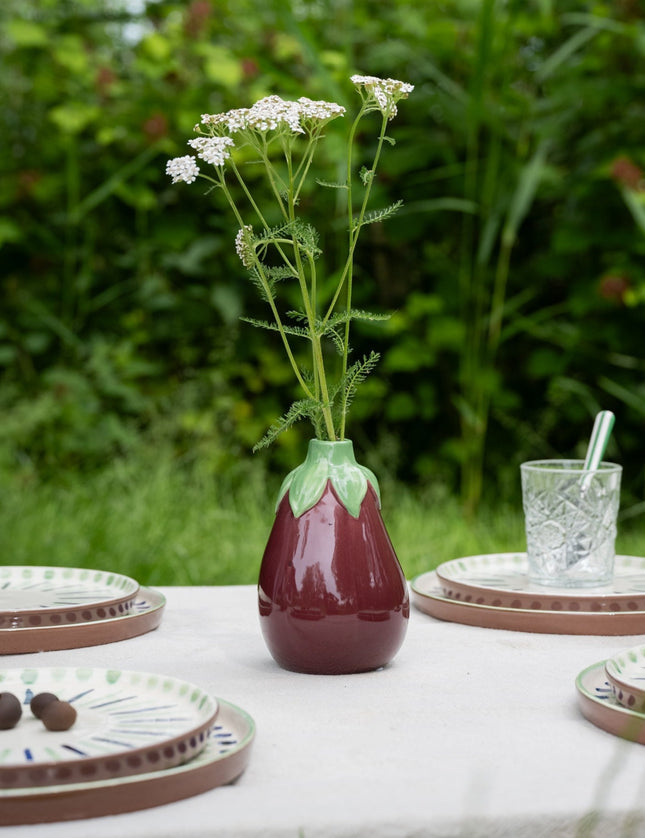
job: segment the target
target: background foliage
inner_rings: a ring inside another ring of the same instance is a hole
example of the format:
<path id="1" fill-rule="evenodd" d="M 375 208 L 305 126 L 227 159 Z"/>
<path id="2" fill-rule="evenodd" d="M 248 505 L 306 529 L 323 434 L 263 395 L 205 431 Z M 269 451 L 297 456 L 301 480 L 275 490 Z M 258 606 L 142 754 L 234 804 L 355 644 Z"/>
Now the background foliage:
<path id="1" fill-rule="evenodd" d="M 644 304 L 645 12 L 637 0 L 587 2 L 536 0 L 428 0 L 422 4 L 365 0 L 209 0 L 128 3 L 115 0 L 5 0 L 0 11 L 0 368 L 0 463 L 5 470 L 42 480 L 92 470 L 150 443 L 217 474 L 247 471 L 261 461 L 277 474 L 299 463 L 308 428 L 292 430 L 251 466 L 251 448 L 293 397 L 291 375 L 278 343 L 238 321 L 239 315 L 266 316 L 234 252 L 232 223 L 213 197 L 172 185 L 164 172 L 166 158 L 187 152 L 184 144 L 200 114 L 244 106 L 269 93 L 330 99 L 354 108 L 351 72 L 396 77 L 416 86 L 396 121 L 397 147 L 383 158 L 376 205 L 404 199 L 404 210 L 388 223 L 369 227 L 357 261 L 356 306 L 395 313 L 386 324 L 362 329 L 355 341 L 356 355 L 376 347 L 383 360 L 354 403 L 349 430 L 363 463 L 412 486 L 438 482 L 461 495 L 466 508 L 518 495 L 518 463 L 532 457 L 582 454 L 596 409 L 612 408 L 618 417 L 610 457 L 623 463 L 626 514 L 642 513 L 645 401 Z M 302 199 L 333 265 L 335 231 L 328 226 L 329 208 L 313 190 Z"/>

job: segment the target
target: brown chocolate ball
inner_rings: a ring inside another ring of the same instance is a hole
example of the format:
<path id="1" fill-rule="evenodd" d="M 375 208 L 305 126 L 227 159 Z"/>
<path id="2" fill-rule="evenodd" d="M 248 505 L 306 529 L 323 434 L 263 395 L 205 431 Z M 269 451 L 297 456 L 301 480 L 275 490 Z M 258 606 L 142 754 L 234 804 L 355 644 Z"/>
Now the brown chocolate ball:
<path id="1" fill-rule="evenodd" d="M 40 717 L 46 728 L 51 731 L 65 731 L 72 727 L 77 717 L 77 713 L 74 707 L 67 702 L 56 700 L 48 703 L 43 709 Z"/>
<path id="2" fill-rule="evenodd" d="M 31 699 L 30 706 L 32 712 L 37 718 L 41 718 L 43 709 L 51 702 L 58 700 L 58 696 L 49 692 L 43 692 L 36 695 Z"/>
<path id="3" fill-rule="evenodd" d="M 7 730 L 13 728 L 18 722 L 22 714 L 22 708 L 19 699 L 11 693 L 3 691 L 0 695 L 0 730 Z"/>

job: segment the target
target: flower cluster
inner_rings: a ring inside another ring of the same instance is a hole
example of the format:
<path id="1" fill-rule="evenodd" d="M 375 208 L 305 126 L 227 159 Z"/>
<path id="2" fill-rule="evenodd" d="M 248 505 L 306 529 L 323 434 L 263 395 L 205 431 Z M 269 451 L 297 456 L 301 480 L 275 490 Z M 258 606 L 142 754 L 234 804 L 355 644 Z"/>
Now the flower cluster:
<path id="1" fill-rule="evenodd" d="M 201 123 L 210 127 L 214 132 L 223 131 L 233 134 L 246 130 L 264 133 L 284 128 L 293 133 L 300 134 L 307 133 L 302 123 L 311 125 L 312 122 L 323 123 L 345 113 L 345 108 L 335 103 L 322 101 L 314 101 L 302 96 L 298 101 L 284 100 L 275 94 L 259 100 L 250 108 L 234 109 L 222 114 L 204 114 L 201 118 Z"/>
<path id="2" fill-rule="evenodd" d="M 350 78 L 358 89 L 363 88 L 369 99 L 373 99 L 376 106 L 388 119 L 392 119 L 397 113 L 396 103 L 401 99 L 407 98 L 414 89 L 413 85 L 392 78 L 384 79 L 372 76 L 354 75 Z"/>
<path id="3" fill-rule="evenodd" d="M 216 167 L 224 166 L 235 144 L 230 135 L 246 131 L 251 131 L 264 135 L 268 132 L 284 129 L 293 134 L 307 134 L 312 137 L 328 121 L 344 114 L 346 108 L 335 103 L 301 97 L 298 101 L 289 101 L 273 94 L 260 100 L 250 108 L 233 109 L 222 114 L 202 114 L 201 124 L 207 126 L 210 132 L 210 136 L 199 136 L 188 141 L 188 145 L 196 151 L 200 159 Z M 173 178 L 173 184 L 181 181 L 192 183 L 201 172 L 194 156 L 188 155 L 168 161 L 165 172 Z M 194 127 L 196 132 L 203 133 L 199 124 Z"/>
<path id="4" fill-rule="evenodd" d="M 191 183 L 195 181 L 200 170 L 196 163 L 195 157 L 187 154 L 186 156 L 175 158 L 168 161 L 166 165 L 166 174 L 170 175 L 174 184 L 182 181 L 187 183 Z"/>
<path id="5" fill-rule="evenodd" d="M 199 137 L 188 140 L 188 145 L 198 152 L 198 157 L 208 163 L 215 166 L 220 166 L 224 165 L 226 160 L 230 158 L 230 151 L 227 149 L 235 144 L 230 137 Z"/>
<path id="6" fill-rule="evenodd" d="M 377 364 L 378 352 L 353 361 L 350 356 L 350 323 L 355 320 L 377 320 L 383 317 L 352 308 L 355 251 L 362 228 L 386 219 L 398 211 L 401 201 L 384 208 L 367 209 L 381 155 L 388 140 L 387 125 L 397 112 L 396 103 L 414 90 L 412 85 L 396 80 L 357 75 L 351 78 L 363 101 L 348 133 L 343 166 L 329 166 L 334 173 L 343 172 L 345 178 L 338 183 L 316 178 L 319 188 L 345 189 L 346 200 L 339 203 L 346 216 L 338 227 L 346 241 L 340 245 L 342 260 L 331 283 L 319 281 L 319 234 L 311 223 L 300 217 L 302 195 L 308 181 L 317 145 L 323 139 L 326 123 L 346 114 L 343 105 L 304 97 L 292 102 L 275 95 L 264 97 L 248 108 L 236 108 L 220 114 L 203 114 L 194 131 L 198 135 L 187 143 L 195 153 L 167 161 L 166 170 L 174 182 L 193 183 L 198 176 L 220 190 L 232 211 L 238 227 L 234 249 L 271 312 L 271 321 L 243 318 L 246 322 L 278 333 L 302 395 L 256 446 L 261 448 L 301 418 L 311 419 L 317 439 L 344 439 L 346 419 L 356 388 Z M 355 171 L 354 147 L 360 121 L 377 110 L 382 116 L 370 167 Z M 261 193 L 271 208 L 268 213 L 246 179 L 247 167 L 239 166 L 234 151 L 246 148 L 253 153 L 253 174 L 263 167 L 268 190 Z M 294 279 L 300 294 L 300 306 L 282 311 L 278 290 Z M 309 346 L 299 354 L 294 344 L 304 339 Z M 201 171 L 196 158 L 213 167 L 210 171 Z M 339 358 L 327 352 L 327 344 L 336 348 Z"/>

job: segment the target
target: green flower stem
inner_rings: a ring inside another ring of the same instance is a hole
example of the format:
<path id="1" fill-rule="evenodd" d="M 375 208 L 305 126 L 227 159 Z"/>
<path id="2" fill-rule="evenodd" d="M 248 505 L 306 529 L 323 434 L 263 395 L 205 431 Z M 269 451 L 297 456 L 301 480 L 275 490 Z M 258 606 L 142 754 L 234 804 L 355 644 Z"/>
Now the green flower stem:
<path id="1" fill-rule="evenodd" d="M 351 195 L 352 191 L 351 180 L 351 155 L 354 137 L 360 120 L 364 114 L 371 110 L 363 107 L 357 116 L 352 126 L 348 141 L 348 206 L 350 237 L 349 251 L 334 295 L 328 307 L 327 312 L 323 320 L 323 326 L 327 323 L 332 314 L 346 280 L 348 274 L 352 268 L 354 251 L 357 243 L 371 190 L 371 180 L 367 185 L 366 190 L 360 211 L 356 221 L 353 220 Z M 373 175 L 378 164 L 384 140 L 387 123 L 387 119 L 384 115 L 377 147 L 371 170 Z"/>
<path id="2" fill-rule="evenodd" d="M 299 384 L 307 397 L 318 400 L 318 383 L 317 364 L 314 362 L 314 378 L 316 388 L 314 394 L 306 385 L 298 368 L 286 335 L 283 329 L 281 319 L 272 299 L 272 295 L 263 273 L 260 263 L 257 263 L 258 272 L 262 279 L 265 290 L 274 318 L 288 355 L 292 367 L 295 373 Z M 281 240 L 275 239 L 274 243 L 284 262 L 299 278 L 303 297 L 306 296 L 306 286 L 303 282 L 302 275 L 302 266 L 299 259 L 299 247 L 297 242 L 285 239 Z M 268 230 L 268 226 L 263 215 L 252 196 L 237 166 L 231 161 L 232 166 L 235 176 L 264 228 Z M 285 243 L 293 244 L 295 252 L 297 267 L 293 265 L 280 245 Z M 225 187 L 227 198 L 235 213 L 239 226 L 244 226 L 242 219 L 227 188 Z M 314 361 L 316 356 L 314 350 Z M 294 218 L 294 213 L 290 213 Z"/>
<path id="3" fill-rule="evenodd" d="M 262 226 L 266 230 L 270 229 L 260 209 L 254 199 L 235 163 L 231 159 L 231 167 L 235 175 L 237 180 L 244 192 L 259 220 Z M 273 242 L 285 264 L 295 274 L 297 271 L 279 244 L 284 243 L 292 244 L 291 240 L 282 240 L 274 239 Z M 240 216 L 236 214 L 237 220 L 244 226 Z M 229 202 L 232 206 L 232 201 L 230 198 Z"/>
<path id="4" fill-rule="evenodd" d="M 306 396 L 313 399 L 314 395 L 309 388 L 303 378 L 292 351 L 286 334 L 270 288 L 260 264 L 256 263 L 258 270 L 258 274 L 260 278 L 279 333 L 281 337 L 288 358 L 297 380 Z M 219 184 L 222 189 L 240 227 L 244 227 L 244 222 L 231 195 L 222 172 L 220 174 L 220 180 Z M 216 183 L 212 178 L 206 178 Z"/>
<path id="5" fill-rule="evenodd" d="M 358 123 L 364 112 L 363 108 L 352 126 L 348 143 L 348 198 L 347 207 L 349 226 L 349 250 L 344 273 L 339 282 L 339 291 L 345 277 L 346 285 L 346 316 L 342 372 L 343 379 L 347 372 L 347 368 L 349 348 L 350 318 L 353 287 L 353 257 L 362 226 L 370 195 L 375 173 L 381 156 L 388 120 L 387 116 L 383 114 L 381 127 L 378 142 L 371 169 L 371 174 L 366 184 L 363 199 L 357 221 L 353 224 L 353 207 L 351 173 L 353 140 Z M 339 437 L 344 440 L 347 411 L 347 392 L 343 396 Z M 330 308 L 326 319 L 332 313 Z"/>
<path id="6" fill-rule="evenodd" d="M 318 138 L 309 140 L 307 149 L 294 175 L 294 179 L 298 184 L 294 192 L 294 203 L 297 203 L 301 189 L 304 184 L 311 165 L 313 161 Z"/>
<path id="7" fill-rule="evenodd" d="M 254 199 L 235 163 L 231 160 L 231 166 L 238 181 L 256 214 L 264 230 L 268 230 L 269 227 L 260 209 Z M 273 241 L 285 265 L 296 274 L 296 270 L 289 259 L 286 254 L 280 246 L 280 243 L 291 243 L 290 239 L 281 241 L 277 239 Z M 244 226 L 240 216 L 236 215 L 237 220 Z M 228 202 L 232 204 L 232 199 Z"/>
<path id="8" fill-rule="evenodd" d="M 268 226 L 261 211 L 253 197 L 235 162 L 231 158 L 230 166 L 234 173 L 237 180 L 260 222 L 265 229 L 269 227 Z"/>
<path id="9" fill-rule="evenodd" d="M 272 191 L 285 220 L 289 220 L 289 212 L 285 207 L 282 195 L 285 190 L 280 188 L 279 179 L 275 169 L 270 160 L 268 153 L 268 145 L 265 138 L 263 144 L 259 149 L 264 166 L 267 173 Z"/>
<path id="10" fill-rule="evenodd" d="M 333 423 L 320 336 L 316 327 L 316 315 L 317 303 L 316 296 L 315 269 L 312 255 L 309 256 L 312 280 L 310 289 L 307 285 L 305 268 L 303 264 L 299 244 L 294 235 L 293 244 L 299 284 L 309 326 L 312 348 L 312 363 L 316 388 L 320 388 L 321 408 L 328 438 L 333 441 L 336 437 Z M 290 222 L 295 222 L 294 180 L 290 148 L 285 147 L 285 156 L 289 178 L 288 208 Z"/>

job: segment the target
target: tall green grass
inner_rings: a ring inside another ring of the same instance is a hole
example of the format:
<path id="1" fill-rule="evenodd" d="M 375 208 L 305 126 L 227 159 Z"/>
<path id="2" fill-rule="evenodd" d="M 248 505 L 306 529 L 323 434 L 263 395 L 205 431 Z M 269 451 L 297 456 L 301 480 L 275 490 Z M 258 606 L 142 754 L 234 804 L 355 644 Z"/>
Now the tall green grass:
<path id="1" fill-rule="evenodd" d="M 264 475 L 261 460 L 249 460 L 238 475 L 216 476 L 200 466 L 182 464 L 162 452 L 147 452 L 128 460 L 118 460 L 103 471 L 85 476 L 67 473 L 59 479 L 42 482 L 31 472 L 0 470 L 0 553 L 3 564 L 95 567 L 131 575 L 144 585 L 195 585 L 254 584 L 273 517 L 273 506 L 280 479 Z M 524 549 L 521 505 L 482 510 L 476 519 L 465 521 L 459 500 L 438 486 L 416 491 L 383 480 L 383 516 L 408 579 L 456 556 Z M 645 537 L 636 530 L 621 533 L 618 545 L 619 552 L 645 555 Z"/>
<path id="2" fill-rule="evenodd" d="M 259 476 L 245 483 L 213 478 L 198 467 L 179 466 L 170 456 L 162 453 L 154 457 L 149 454 L 128 461 L 118 460 L 103 471 L 85 476 L 66 474 L 63 480 L 41 483 L 29 475 L 0 477 L 0 547 L 3 563 L 95 567 L 131 575 L 145 585 L 183 585 L 248 583 L 254 581 L 270 523 L 272 487 L 266 487 Z"/>

